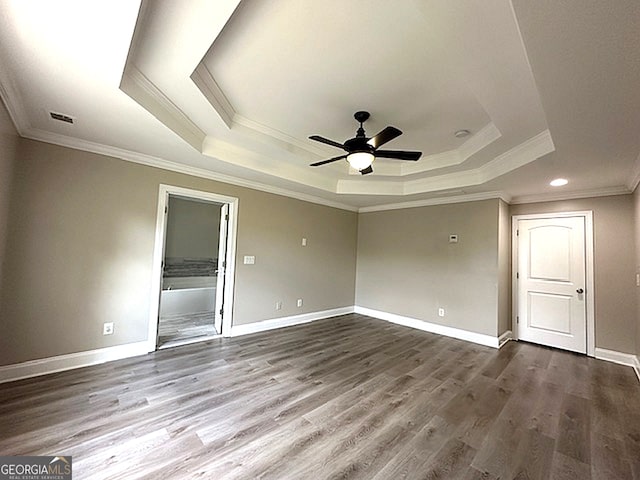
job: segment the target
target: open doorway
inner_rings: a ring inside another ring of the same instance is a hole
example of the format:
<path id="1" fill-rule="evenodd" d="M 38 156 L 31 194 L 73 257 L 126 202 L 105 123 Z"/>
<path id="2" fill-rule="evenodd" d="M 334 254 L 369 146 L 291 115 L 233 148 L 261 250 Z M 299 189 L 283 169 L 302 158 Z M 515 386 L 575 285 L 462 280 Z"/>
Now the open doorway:
<path id="1" fill-rule="evenodd" d="M 237 199 L 220 195 L 161 185 L 159 202 L 154 269 L 159 278 L 154 285 L 154 291 L 158 293 L 155 317 L 150 323 L 150 342 L 153 341 L 153 350 L 211 339 L 228 333 L 231 320 L 232 285 L 235 250 L 235 223 Z"/>

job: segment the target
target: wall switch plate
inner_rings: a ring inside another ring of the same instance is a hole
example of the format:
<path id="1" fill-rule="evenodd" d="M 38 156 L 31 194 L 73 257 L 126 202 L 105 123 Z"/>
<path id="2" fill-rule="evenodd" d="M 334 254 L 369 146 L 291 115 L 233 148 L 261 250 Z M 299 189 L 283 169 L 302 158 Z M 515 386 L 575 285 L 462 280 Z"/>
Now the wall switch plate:
<path id="1" fill-rule="evenodd" d="M 445 312 L 444 308 L 439 308 L 438 311 L 438 316 L 443 317 L 445 316 Z"/>
<path id="2" fill-rule="evenodd" d="M 307 240 L 306 238 L 302 238 L 302 243 L 301 241 L 302 246 L 307 246 Z"/>
<path id="3" fill-rule="evenodd" d="M 112 322 L 108 322 L 103 324 L 103 335 L 110 335 L 114 333 L 114 323 Z"/>
<path id="4" fill-rule="evenodd" d="M 277 301 L 275 305 L 275 309 L 277 310 L 281 310 L 282 308 L 282 301 Z"/>
<path id="5" fill-rule="evenodd" d="M 636 273 L 636 286 L 639 286 L 640 288 L 640 273 Z"/>
<path id="6" fill-rule="evenodd" d="M 298 299 L 297 302 L 297 307 L 302 307 L 303 305 L 303 299 Z"/>
<path id="7" fill-rule="evenodd" d="M 251 256 L 245 255 L 244 258 L 244 264 L 251 265 L 255 264 L 255 256 Z"/>

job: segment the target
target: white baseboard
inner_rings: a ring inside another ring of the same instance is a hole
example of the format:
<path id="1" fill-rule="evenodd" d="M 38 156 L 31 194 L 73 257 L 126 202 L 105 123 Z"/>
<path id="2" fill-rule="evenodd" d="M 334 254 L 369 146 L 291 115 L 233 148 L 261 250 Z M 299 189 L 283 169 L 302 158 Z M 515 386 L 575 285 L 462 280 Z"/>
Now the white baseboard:
<path id="1" fill-rule="evenodd" d="M 4 383 L 17 380 L 73 369 L 102 363 L 106 362 L 145 354 L 149 353 L 147 341 L 138 342 L 93 350 L 28 361 L 21 363 L 4 366 L 0 366 L 0 383 Z"/>
<path id="2" fill-rule="evenodd" d="M 307 323 L 317 320 L 352 313 L 354 312 L 354 306 L 333 309 L 273 319 L 253 323 L 231 326 L 231 337 L 249 334 L 296 325 Z"/>
<path id="3" fill-rule="evenodd" d="M 599 348 L 595 348 L 595 358 L 631 367 L 633 368 L 640 382 L 640 358 L 636 355 Z"/>
<path id="4" fill-rule="evenodd" d="M 487 335 L 447 326 L 432 323 L 413 318 L 367 308 L 365 307 L 356 306 L 354 310 L 357 313 L 384 320 L 397 324 L 421 330 L 470 342 L 494 348 L 499 348 L 511 338 L 511 332 L 509 331 L 498 337 Z"/>
<path id="5" fill-rule="evenodd" d="M 503 347 L 507 342 L 513 339 L 513 335 L 511 330 L 508 330 L 498 337 L 498 347 L 499 349 Z"/>

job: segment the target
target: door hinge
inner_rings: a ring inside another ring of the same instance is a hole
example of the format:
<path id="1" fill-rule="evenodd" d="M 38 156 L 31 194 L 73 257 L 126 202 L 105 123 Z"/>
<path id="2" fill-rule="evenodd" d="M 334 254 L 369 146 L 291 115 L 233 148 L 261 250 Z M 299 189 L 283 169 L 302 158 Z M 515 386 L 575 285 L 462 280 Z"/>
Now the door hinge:
<path id="1" fill-rule="evenodd" d="M 220 316 L 223 316 L 223 312 L 224 312 L 222 308 L 221 308 L 219 312 Z"/>
<path id="2" fill-rule="evenodd" d="M 519 229 L 517 229 L 516 232 L 516 236 L 519 236 Z"/>
<path id="3" fill-rule="evenodd" d="M 168 206 L 165 206 L 164 211 L 165 214 L 169 213 L 168 212 Z"/>
<path id="4" fill-rule="evenodd" d="M 516 319 L 516 323 L 519 324 L 519 316 L 517 316 Z"/>
<path id="5" fill-rule="evenodd" d="M 229 216 L 227 213 L 225 216 L 225 220 L 229 220 Z"/>
<path id="6" fill-rule="evenodd" d="M 516 273 L 516 278 L 519 279 L 519 272 Z"/>
<path id="7" fill-rule="evenodd" d="M 226 261 L 223 261 L 222 263 L 222 267 L 225 268 L 226 268 Z"/>

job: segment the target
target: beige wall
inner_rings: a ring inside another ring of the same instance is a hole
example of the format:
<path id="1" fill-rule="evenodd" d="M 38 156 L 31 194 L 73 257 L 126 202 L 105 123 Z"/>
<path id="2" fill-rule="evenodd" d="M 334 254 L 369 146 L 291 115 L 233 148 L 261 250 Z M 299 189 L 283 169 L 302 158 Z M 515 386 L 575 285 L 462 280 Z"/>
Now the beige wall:
<path id="1" fill-rule="evenodd" d="M 220 223 L 220 210 L 221 204 L 215 204 L 189 200 L 171 196 L 169 200 L 169 209 L 166 228 L 165 257 L 194 258 L 207 258 L 218 259 L 218 242 Z"/>
<path id="2" fill-rule="evenodd" d="M 635 241 L 635 263 L 634 265 L 636 274 L 640 274 L 640 189 L 637 186 L 633 194 L 634 213 Z M 635 294 L 636 302 L 636 355 L 640 356 L 640 288 L 636 287 L 635 289 L 636 295 Z"/>
<path id="3" fill-rule="evenodd" d="M 365 213 L 359 216 L 356 303 L 359 306 L 493 336 L 498 335 L 498 239 L 499 199 L 474 202 Z M 456 244 L 447 242 L 450 234 L 458 234 L 460 241 Z M 438 317 L 438 308 L 445 308 L 446 317 Z"/>
<path id="4" fill-rule="evenodd" d="M 635 277 L 634 204 L 632 195 L 615 196 L 518 205 L 511 205 L 511 215 L 523 214 L 593 210 L 594 230 L 595 319 L 596 335 L 595 341 L 596 347 L 628 353 L 634 353 L 636 348 L 637 307 Z"/>
<path id="5" fill-rule="evenodd" d="M 5 287 L 1 293 L 0 342 L 0 365 L 146 340 L 151 296 L 150 289 L 158 190 L 161 183 L 239 197 L 237 256 L 256 255 L 256 265 L 236 265 L 235 324 L 243 324 L 272 318 L 354 305 L 357 217 L 355 213 L 162 170 L 62 147 L 20 139 L 9 219 L 11 227 L 7 240 L 8 255 L 4 271 Z M 102 323 L 115 322 L 115 333 L 111 336 L 102 336 Z M 303 308 L 294 307 L 297 297 L 305 299 Z M 276 312 L 274 303 L 283 300 L 283 309 Z M 302 236 L 308 237 L 308 247 L 300 246 Z"/>
<path id="6" fill-rule="evenodd" d="M 0 99 L 0 293 L 2 290 L 2 274 L 6 253 L 5 251 L 8 227 L 8 221 L 10 198 L 10 194 L 12 189 L 13 171 L 17 153 L 17 146 L 19 138 L 16 132 L 8 113 Z"/>

